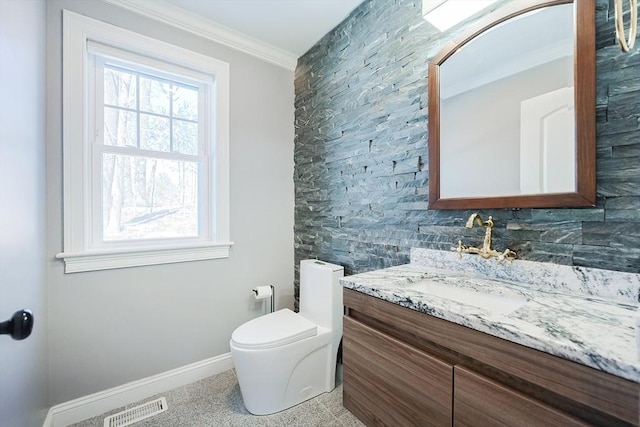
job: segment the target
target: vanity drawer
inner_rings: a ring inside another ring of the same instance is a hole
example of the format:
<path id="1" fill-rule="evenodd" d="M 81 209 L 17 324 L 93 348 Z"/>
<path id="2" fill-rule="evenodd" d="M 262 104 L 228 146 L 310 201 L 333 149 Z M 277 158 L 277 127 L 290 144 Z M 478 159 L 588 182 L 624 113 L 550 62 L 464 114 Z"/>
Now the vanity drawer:
<path id="1" fill-rule="evenodd" d="M 443 362 L 417 349 L 348 317 L 345 317 L 343 338 L 344 406 L 368 425 L 395 426 L 437 426 L 452 425 L 452 413 L 453 366 Z"/>
<path id="2" fill-rule="evenodd" d="M 565 427 L 584 426 L 588 425 L 574 418 L 564 414 L 545 404 L 460 367 L 456 365 L 454 380 L 454 426 L 541 426 L 561 426 Z"/>

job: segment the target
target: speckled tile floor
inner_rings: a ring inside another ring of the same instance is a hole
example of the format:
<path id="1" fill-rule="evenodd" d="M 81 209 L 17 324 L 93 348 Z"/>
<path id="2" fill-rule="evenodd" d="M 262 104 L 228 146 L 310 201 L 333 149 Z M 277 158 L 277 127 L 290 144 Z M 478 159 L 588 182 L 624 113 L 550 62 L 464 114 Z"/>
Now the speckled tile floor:
<path id="1" fill-rule="evenodd" d="M 222 373 L 127 406 L 72 425 L 72 427 L 102 427 L 107 416 L 162 396 L 167 398 L 168 411 L 131 425 L 135 427 L 176 427 L 233 426 L 242 427 L 246 426 L 271 427 L 284 426 L 315 427 L 360 427 L 364 425 L 342 405 L 342 384 L 338 385 L 331 393 L 326 393 L 279 413 L 265 416 L 254 416 L 245 409 L 236 376 L 233 369 Z"/>

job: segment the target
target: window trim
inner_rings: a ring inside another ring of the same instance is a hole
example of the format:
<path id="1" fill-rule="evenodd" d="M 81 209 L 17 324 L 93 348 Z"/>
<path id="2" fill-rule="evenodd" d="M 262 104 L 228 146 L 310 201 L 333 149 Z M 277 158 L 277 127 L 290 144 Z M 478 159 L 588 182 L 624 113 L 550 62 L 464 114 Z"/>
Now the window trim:
<path id="1" fill-rule="evenodd" d="M 57 254 L 56 258 L 64 260 L 66 273 L 221 258 L 228 258 L 231 245 L 230 236 L 229 192 L 229 64 L 195 52 L 182 48 L 72 12 L 63 10 L 63 216 L 64 220 L 63 251 Z M 91 159 L 88 113 L 86 107 L 89 73 L 88 66 L 88 45 L 89 41 L 125 50 L 202 73 L 215 76 L 213 102 L 216 118 L 211 128 L 215 135 L 211 155 L 213 175 L 209 179 L 212 215 L 209 220 L 212 229 L 208 240 L 195 240 L 191 243 L 186 241 L 115 248 L 89 248 L 92 232 L 88 216 L 91 212 L 91 181 L 87 164 Z"/>

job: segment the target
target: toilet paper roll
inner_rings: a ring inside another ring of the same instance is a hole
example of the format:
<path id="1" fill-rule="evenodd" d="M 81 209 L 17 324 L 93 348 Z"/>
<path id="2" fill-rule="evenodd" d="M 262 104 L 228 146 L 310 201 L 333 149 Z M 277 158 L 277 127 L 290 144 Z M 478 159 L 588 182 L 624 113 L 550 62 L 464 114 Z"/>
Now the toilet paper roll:
<path id="1" fill-rule="evenodd" d="M 260 300 L 270 298 L 272 295 L 272 290 L 271 286 L 258 286 L 254 288 L 253 289 L 254 295 L 256 300 Z"/>

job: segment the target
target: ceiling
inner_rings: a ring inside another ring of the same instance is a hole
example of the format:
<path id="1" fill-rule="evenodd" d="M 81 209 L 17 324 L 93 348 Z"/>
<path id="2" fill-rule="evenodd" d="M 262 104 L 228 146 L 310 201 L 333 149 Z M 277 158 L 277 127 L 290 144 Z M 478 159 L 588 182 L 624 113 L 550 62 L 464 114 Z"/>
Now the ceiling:
<path id="1" fill-rule="evenodd" d="M 161 2 L 190 14 L 238 32 L 284 51 L 297 57 L 302 55 L 350 14 L 364 0 L 161 0 Z"/>

